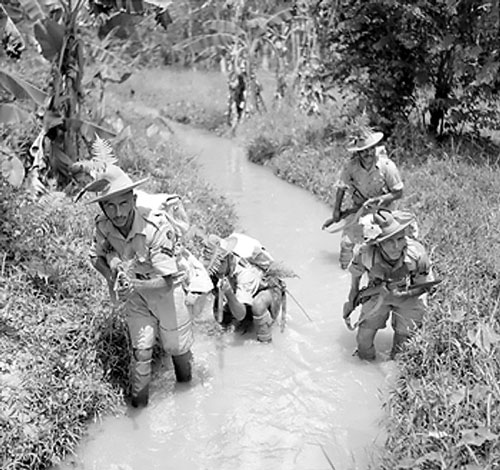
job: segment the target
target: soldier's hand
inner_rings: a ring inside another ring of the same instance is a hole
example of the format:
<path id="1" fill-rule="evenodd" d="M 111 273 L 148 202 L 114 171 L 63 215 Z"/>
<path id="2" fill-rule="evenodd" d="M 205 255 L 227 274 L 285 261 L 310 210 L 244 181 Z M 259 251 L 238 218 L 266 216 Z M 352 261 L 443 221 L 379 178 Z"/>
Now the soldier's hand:
<path id="1" fill-rule="evenodd" d="M 226 278 L 224 278 L 220 280 L 220 288 L 223 294 L 231 293 L 233 292 L 232 289 L 231 285 L 228 279 Z"/>
<path id="2" fill-rule="evenodd" d="M 372 209 L 380 207 L 382 204 L 383 200 L 381 196 L 377 196 L 379 197 L 373 197 L 368 199 L 364 202 L 363 207 L 367 209 Z"/>
<path id="3" fill-rule="evenodd" d="M 342 217 L 342 215 L 340 209 L 335 209 L 332 217 L 333 223 L 336 223 L 340 221 Z"/>
<path id="4" fill-rule="evenodd" d="M 322 227 L 322 231 L 323 230 L 327 229 L 330 225 L 334 223 L 334 222 L 333 218 L 329 218 L 323 223 Z"/>
<path id="5" fill-rule="evenodd" d="M 122 270 L 118 270 L 115 279 L 114 287 L 113 289 L 120 300 L 126 300 L 130 295 L 134 289 L 134 285 L 132 281 L 126 273 Z"/>
<path id="6" fill-rule="evenodd" d="M 355 309 L 354 304 L 354 302 L 350 300 L 349 300 L 345 302 L 343 306 L 343 318 L 345 319 L 349 318 L 349 317 L 354 310 Z"/>

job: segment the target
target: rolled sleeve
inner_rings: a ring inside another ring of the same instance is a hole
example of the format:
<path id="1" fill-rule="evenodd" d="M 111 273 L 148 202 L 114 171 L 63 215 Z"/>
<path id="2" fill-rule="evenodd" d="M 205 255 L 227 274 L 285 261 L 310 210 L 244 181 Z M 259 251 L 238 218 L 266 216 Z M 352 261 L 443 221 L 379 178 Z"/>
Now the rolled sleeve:
<path id="1" fill-rule="evenodd" d="M 98 257 L 106 258 L 108 254 L 112 251 L 112 248 L 107 240 L 100 230 L 96 228 L 94 232 L 92 244 L 90 248 L 89 253 L 90 258 L 100 258 Z"/>
<path id="2" fill-rule="evenodd" d="M 174 249 L 175 235 L 173 229 L 168 223 L 160 227 L 156 232 L 153 238 L 150 248 L 150 253 L 151 265 L 156 272 L 162 276 L 168 276 L 177 273 L 177 265 L 174 254 Z"/>
<path id="3" fill-rule="evenodd" d="M 363 263 L 363 259 L 362 250 L 358 250 L 360 251 L 354 255 L 353 259 L 352 259 L 348 269 L 349 271 L 353 276 L 360 277 L 364 274 L 367 270 Z"/>
<path id="4" fill-rule="evenodd" d="M 394 162 L 388 159 L 385 166 L 385 178 L 386 184 L 388 188 L 391 192 L 395 191 L 399 191 L 403 189 L 404 185 L 398 169 L 397 168 Z"/>
<path id="5" fill-rule="evenodd" d="M 338 188 L 348 189 L 351 187 L 352 181 L 352 165 L 348 162 L 342 169 L 338 177 L 337 182 L 335 185 Z"/>

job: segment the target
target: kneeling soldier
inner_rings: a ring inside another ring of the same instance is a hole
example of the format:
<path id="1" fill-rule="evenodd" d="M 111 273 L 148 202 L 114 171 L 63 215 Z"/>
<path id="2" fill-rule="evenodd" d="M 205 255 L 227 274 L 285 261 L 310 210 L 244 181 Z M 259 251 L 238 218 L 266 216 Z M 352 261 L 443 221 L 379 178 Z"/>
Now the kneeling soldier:
<path id="1" fill-rule="evenodd" d="M 261 248 L 256 256 L 253 244 L 258 242 L 254 239 L 241 234 L 233 234 L 223 240 L 215 235 L 209 235 L 208 246 L 210 260 L 207 260 L 207 268 L 216 287 L 215 292 L 215 309 L 217 320 L 224 325 L 228 325 L 235 319 L 240 330 L 244 333 L 252 323 L 255 328 L 258 341 L 268 343 L 272 341 L 272 326 L 281 312 L 283 318 L 286 313 L 286 287 L 284 282 L 277 273 L 271 272 L 273 260 L 266 250 Z M 245 252 L 253 254 L 254 264 L 241 254 Z"/>

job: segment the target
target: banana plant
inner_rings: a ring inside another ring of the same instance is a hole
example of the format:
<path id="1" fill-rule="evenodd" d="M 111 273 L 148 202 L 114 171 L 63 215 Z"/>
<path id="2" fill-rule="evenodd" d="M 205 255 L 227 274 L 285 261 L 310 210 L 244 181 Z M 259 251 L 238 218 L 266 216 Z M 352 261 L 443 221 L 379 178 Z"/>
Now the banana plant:
<path id="1" fill-rule="evenodd" d="M 189 50 L 195 55 L 201 58 L 214 53 L 221 53 L 231 61 L 230 69 L 235 70 L 241 69 L 241 64 L 244 64 L 244 75 L 246 80 L 247 98 L 247 112 L 252 112 L 259 109 L 263 102 L 259 103 L 260 86 L 257 81 L 256 74 L 258 58 L 266 43 L 276 55 L 280 54 L 273 40 L 274 28 L 278 25 L 292 21 L 292 14 L 289 8 L 271 15 L 257 15 L 250 17 L 241 16 L 239 21 L 221 20 L 214 20 L 205 22 L 205 33 L 185 40 L 178 43 L 173 48 L 177 51 Z"/>
<path id="2" fill-rule="evenodd" d="M 17 75 L 0 70 L 0 89 L 6 92 L 13 100 L 0 102 L 0 124 L 23 122 L 29 117 L 42 116 L 41 123 L 38 119 L 38 132 L 30 148 L 31 165 L 28 169 L 29 183 L 37 190 L 45 187 L 52 177 L 59 189 L 67 187 L 76 176 L 73 164 L 78 159 L 81 152 L 88 149 L 96 134 L 104 138 L 113 138 L 116 134 L 103 128 L 94 123 L 80 119 L 84 95 L 82 83 L 84 64 L 82 39 L 78 32 L 79 17 L 84 7 L 84 0 L 18 0 L 28 19 L 34 21 L 33 30 L 44 58 L 51 63 L 51 77 L 47 90 L 41 90 L 30 84 Z M 8 169 L 19 168 L 19 165 L 13 165 L 11 154 L 9 158 L 10 165 L 1 164 Z M 2 144 L 0 159 L 8 153 Z M 19 181 L 20 177 L 12 177 L 14 181 Z"/>

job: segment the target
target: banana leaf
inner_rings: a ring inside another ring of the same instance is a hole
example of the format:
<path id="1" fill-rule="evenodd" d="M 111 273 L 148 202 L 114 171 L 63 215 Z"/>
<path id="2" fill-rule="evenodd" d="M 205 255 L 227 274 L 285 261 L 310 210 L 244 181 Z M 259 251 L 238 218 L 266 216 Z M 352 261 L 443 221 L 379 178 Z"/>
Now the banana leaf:
<path id="1" fill-rule="evenodd" d="M 6 151 L 1 148 L 4 146 L 0 146 L 0 171 L 4 178 L 13 186 L 17 187 L 21 186 L 25 176 L 25 171 L 24 166 L 20 159 L 13 155 L 11 151 L 10 151 L 4 147 Z"/>
<path id="2" fill-rule="evenodd" d="M 183 41 L 177 44 L 173 48 L 174 50 L 191 49 L 195 53 L 202 53 L 215 48 L 223 48 L 240 41 L 240 37 L 226 33 L 216 33 L 214 34 L 210 34 L 204 35 Z"/>
<path id="3" fill-rule="evenodd" d="M 15 98 L 21 100 L 30 100 L 41 106 L 46 102 L 48 95 L 44 92 L 15 75 L 7 72 L 4 70 L 0 70 L 0 87 L 14 95 Z"/>
<path id="4" fill-rule="evenodd" d="M 5 104 L 0 104 L 0 124 L 16 123 L 25 122 L 31 119 L 31 114 L 20 108 L 14 104 L 7 103 Z"/>
<path id="5" fill-rule="evenodd" d="M 34 24 L 34 34 L 41 48 L 44 58 L 51 61 L 60 54 L 64 43 L 64 37 L 65 31 L 63 26 L 49 18 L 45 18 Z"/>
<path id="6" fill-rule="evenodd" d="M 66 120 L 67 125 L 73 129 L 80 132 L 83 137 L 88 141 L 93 141 L 96 134 L 100 137 L 104 139 L 112 139 L 116 137 L 116 133 L 112 131 L 99 126 L 99 125 L 90 122 L 75 118 L 70 118 Z"/>

